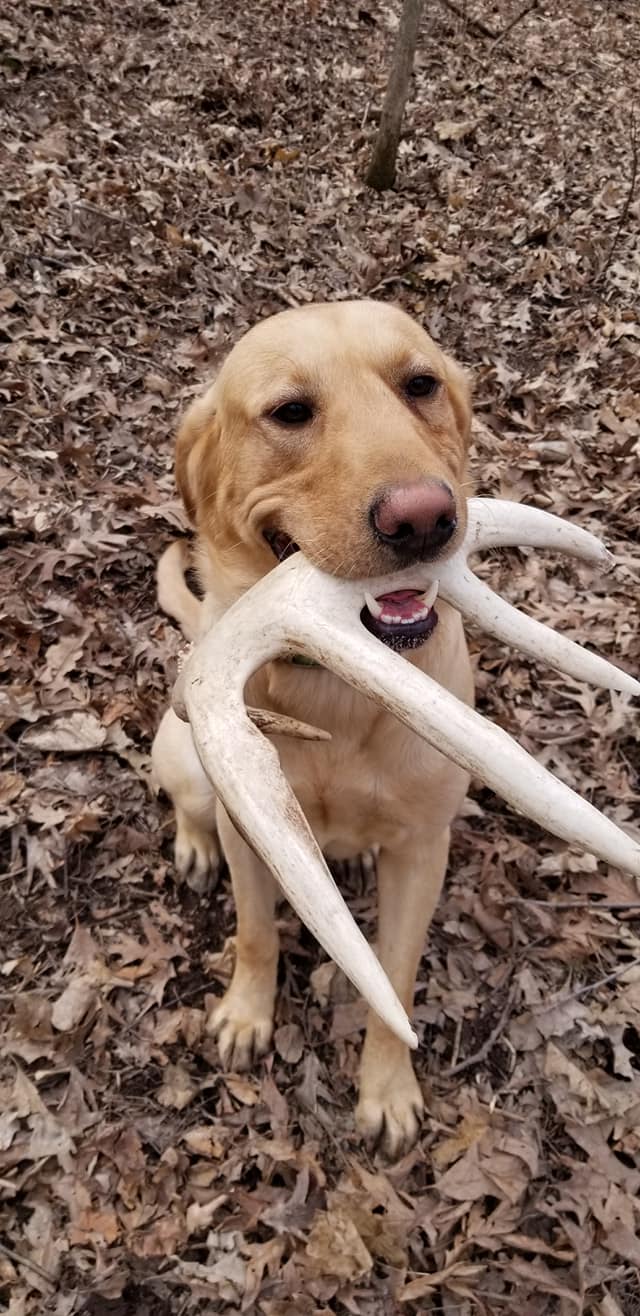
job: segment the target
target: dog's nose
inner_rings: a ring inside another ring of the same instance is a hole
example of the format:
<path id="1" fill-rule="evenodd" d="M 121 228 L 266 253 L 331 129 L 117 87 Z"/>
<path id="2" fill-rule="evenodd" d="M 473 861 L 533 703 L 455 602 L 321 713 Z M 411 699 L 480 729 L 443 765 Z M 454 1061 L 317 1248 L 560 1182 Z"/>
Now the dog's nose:
<path id="1" fill-rule="evenodd" d="M 443 481 L 427 480 L 388 487 L 373 501 L 370 510 L 370 518 L 377 538 L 397 550 L 399 557 L 417 560 L 429 558 L 448 542 L 457 528 L 456 503 L 451 489 Z"/>

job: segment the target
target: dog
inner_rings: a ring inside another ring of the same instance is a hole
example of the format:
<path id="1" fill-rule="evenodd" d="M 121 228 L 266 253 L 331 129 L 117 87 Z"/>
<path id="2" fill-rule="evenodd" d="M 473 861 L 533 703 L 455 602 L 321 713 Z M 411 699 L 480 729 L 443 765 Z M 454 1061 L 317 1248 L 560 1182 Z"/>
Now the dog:
<path id="1" fill-rule="evenodd" d="M 197 536 L 197 566 L 205 599 L 199 601 L 186 585 L 183 548 L 173 544 L 160 561 L 159 603 L 193 640 L 281 559 L 298 549 L 322 571 L 360 581 L 449 556 L 458 546 L 466 528 L 467 463 L 471 421 L 470 387 L 464 372 L 406 313 L 386 304 L 365 300 L 311 305 L 282 312 L 255 325 L 231 350 L 211 387 L 186 413 L 177 437 L 175 479 Z M 268 664 L 252 678 L 246 701 L 330 731 L 326 744 L 279 738 L 281 764 L 323 852 L 341 860 L 377 847 L 378 956 L 406 1010 L 411 1013 L 418 965 L 447 867 L 451 824 L 468 789 L 468 776 L 384 711 L 321 667 L 281 660 Z M 228 862 L 237 912 L 236 962 L 232 982 L 211 1020 L 224 1066 L 242 1070 L 268 1049 L 272 1035 L 279 949 L 275 919 L 276 883 L 230 822 L 201 767 L 188 725 L 167 711 L 152 746 L 155 777 L 176 807 L 176 868 L 198 885 L 219 862 L 219 844 Z M 361 1058 L 356 1123 L 366 1141 L 394 1160 L 412 1146 L 419 1132 L 425 1102 L 406 1047 L 370 1011 Z M 460 614 L 443 602 L 426 608 L 418 592 L 407 589 L 369 600 L 365 623 L 371 632 L 466 703 L 473 703 L 472 675 Z"/>

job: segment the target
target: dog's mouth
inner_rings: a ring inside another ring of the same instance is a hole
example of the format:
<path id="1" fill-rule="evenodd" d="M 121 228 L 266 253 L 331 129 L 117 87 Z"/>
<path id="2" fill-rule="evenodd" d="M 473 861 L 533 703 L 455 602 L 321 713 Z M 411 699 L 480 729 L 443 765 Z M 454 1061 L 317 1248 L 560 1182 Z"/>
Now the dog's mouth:
<path id="1" fill-rule="evenodd" d="M 377 598 L 365 591 L 365 606 L 360 615 L 362 623 L 369 632 L 388 646 L 397 651 L 416 648 L 424 644 L 436 627 L 438 618 L 434 605 L 438 589 L 436 581 L 427 591 L 408 588 L 385 593 Z M 263 534 L 276 559 L 281 562 L 300 550 L 298 546 L 284 531 L 266 529 Z"/>
<path id="2" fill-rule="evenodd" d="M 438 586 L 436 581 L 426 592 L 415 589 L 401 589 L 384 594 L 375 598 L 365 591 L 365 607 L 361 614 L 361 620 L 368 631 L 396 651 L 416 648 L 425 643 L 437 625 L 438 617 L 434 607 Z"/>

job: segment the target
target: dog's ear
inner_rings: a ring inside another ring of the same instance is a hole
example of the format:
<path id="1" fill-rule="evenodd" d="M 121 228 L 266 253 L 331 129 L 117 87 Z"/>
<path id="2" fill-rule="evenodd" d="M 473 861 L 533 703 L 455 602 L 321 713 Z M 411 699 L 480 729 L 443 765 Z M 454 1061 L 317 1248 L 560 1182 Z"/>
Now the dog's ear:
<path id="1" fill-rule="evenodd" d="M 177 486 L 192 524 L 197 524 L 197 511 L 199 503 L 210 494 L 210 485 L 215 466 L 219 429 L 215 407 L 214 389 L 212 387 L 205 395 L 193 402 L 183 418 L 177 434 L 175 461 L 175 474 Z"/>
<path id="2" fill-rule="evenodd" d="M 470 444 L 472 412 L 471 397 L 471 383 L 465 370 L 447 354 L 443 354 L 445 363 L 447 389 L 457 428 L 460 438 L 464 446 L 465 458 Z"/>

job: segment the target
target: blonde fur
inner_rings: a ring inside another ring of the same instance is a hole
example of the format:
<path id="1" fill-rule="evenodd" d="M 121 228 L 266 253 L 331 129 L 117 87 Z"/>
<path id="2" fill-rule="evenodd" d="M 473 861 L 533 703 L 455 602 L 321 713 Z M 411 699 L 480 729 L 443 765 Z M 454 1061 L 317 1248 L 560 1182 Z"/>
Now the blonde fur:
<path id="1" fill-rule="evenodd" d="M 313 562 L 334 574 L 359 578 L 394 570 L 393 553 L 374 539 L 366 513 L 377 490 L 399 482 L 427 478 L 446 481 L 455 493 L 460 530 L 464 531 L 470 413 L 469 390 L 463 372 L 402 311 L 374 302 L 350 302 L 287 311 L 256 326 L 235 346 L 211 389 L 187 412 L 178 437 L 176 478 L 197 530 L 199 571 L 207 597 L 201 606 L 185 585 L 183 548 L 166 550 L 158 569 L 161 604 L 192 638 L 275 564 L 262 532 L 275 526 L 287 533 Z M 379 956 L 407 1010 L 411 1010 L 417 968 L 446 869 L 450 825 L 467 790 L 467 776 L 386 713 L 326 671 L 276 662 L 259 671 L 246 694 L 249 703 L 283 713 L 331 731 L 332 741 L 318 745 L 278 739 L 282 765 L 324 852 L 341 859 L 378 846 Z M 230 869 L 238 915 L 237 960 L 233 980 L 213 1019 L 223 1064 L 245 1066 L 268 1046 L 273 1025 L 278 952 L 272 880 L 224 815 L 198 762 L 188 728 L 169 711 L 162 722 L 153 749 L 155 772 L 177 807 L 177 864 L 201 890 L 216 853 L 218 831 Z M 395 1157 L 416 1139 L 424 1102 L 407 1050 L 374 1016 L 369 1018 L 361 1065 L 357 1123 L 364 1136 Z M 460 616 L 446 604 L 438 604 L 439 625 L 425 644 L 404 656 L 462 699 L 473 701 L 472 677 Z M 272 411 L 288 399 L 311 394 L 314 400 L 313 421 L 294 435 L 273 423 Z M 435 398 L 409 406 L 400 383 L 410 370 L 432 373 L 442 382 Z"/>
<path id="2" fill-rule="evenodd" d="M 157 595 L 160 608 L 179 624 L 186 639 L 191 642 L 198 638 L 202 622 L 202 604 L 189 588 L 185 579 L 185 573 L 189 566 L 188 549 L 185 541 L 175 541 L 165 551 L 159 560 L 157 570 Z"/>

